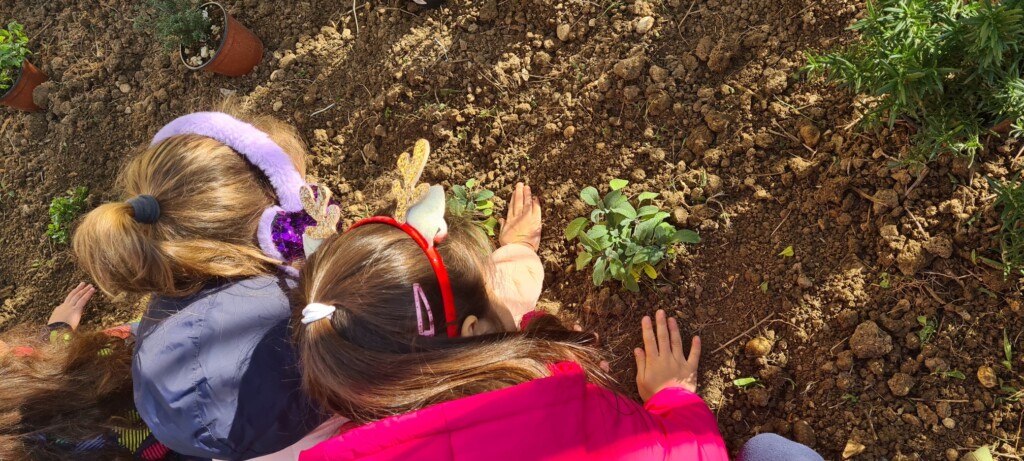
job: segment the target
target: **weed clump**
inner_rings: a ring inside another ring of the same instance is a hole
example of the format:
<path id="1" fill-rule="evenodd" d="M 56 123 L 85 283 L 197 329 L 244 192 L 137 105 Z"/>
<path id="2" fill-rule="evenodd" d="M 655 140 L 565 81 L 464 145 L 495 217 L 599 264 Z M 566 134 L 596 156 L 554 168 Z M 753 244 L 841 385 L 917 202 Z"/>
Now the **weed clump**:
<path id="1" fill-rule="evenodd" d="M 808 53 L 805 70 L 812 75 L 824 75 L 827 81 L 855 92 L 871 95 L 865 120 L 870 124 L 887 123 L 890 128 L 901 120 L 916 129 L 913 160 L 927 161 L 942 153 L 972 156 L 982 147 L 982 136 L 996 128 L 1011 127 L 1019 133 L 1024 112 L 1024 81 L 1021 77 L 1021 66 L 1024 58 L 1024 1 L 900 0 L 868 0 L 865 17 L 850 28 L 861 33 L 859 41 L 839 51 L 826 54 Z"/>
<path id="2" fill-rule="evenodd" d="M 1024 184 L 1021 180 L 1021 176 L 1019 172 L 1014 178 L 1005 182 L 990 180 L 990 185 L 995 191 L 997 198 L 994 206 L 1000 210 L 1001 226 L 999 238 L 1002 263 L 1005 278 L 1014 273 L 1024 277 Z"/>
<path id="3" fill-rule="evenodd" d="M 49 209 L 49 213 L 51 221 L 47 228 L 46 235 L 61 244 L 67 244 L 70 239 L 70 225 L 84 209 L 89 190 L 88 188 L 81 186 L 71 190 L 68 190 L 64 196 L 55 197 L 51 202 Z"/>
<path id="4" fill-rule="evenodd" d="M 585 203 L 595 208 L 588 217 L 579 217 L 570 222 L 565 231 L 566 240 L 578 240 L 582 248 L 576 260 L 576 269 L 581 270 L 593 262 L 592 281 L 596 287 L 610 279 L 619 280 L 627 290 L 637 292 L 643 274 L 652 280 L 658 278 L 658 270 L 662 262 L 672 258 L 677 254 L 680 243 L 700 243 L 700 236 L 692 230 L 680 229 L 665 221 L 669 214 L 650 202 L 659 195 L 652 192 L 642 192 L 635 197 L 636 207 L 621 190 L 629 183 L 621 179 L 614 179 L 609 184 L 611 191 L 602 198 L 595 187 L 585 187 L 579 195 Z"/>

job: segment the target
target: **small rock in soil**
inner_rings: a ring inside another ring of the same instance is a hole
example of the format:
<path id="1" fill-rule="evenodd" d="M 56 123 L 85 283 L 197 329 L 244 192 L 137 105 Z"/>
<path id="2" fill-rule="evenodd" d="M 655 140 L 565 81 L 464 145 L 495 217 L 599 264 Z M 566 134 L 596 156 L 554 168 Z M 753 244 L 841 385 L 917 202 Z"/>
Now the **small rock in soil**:
<path id="1" fill-rule="evenodd" d="M 641 54 L 618 61 L 613 68 L 613 72 L 618 76 L 624 80 L 635 80 L 641 75 L 646 59 L 644 55 Z"/>
<path id="2" fill-rule="evenodd" d="M 891 189 L 879 189 L 874 195 L 872 201 L 875 214 L 881 214 L 895 208 L 895 207 L 899 206 L 899 197 L 896 191 Z"/>
<path id="3" fill-rule="evenodd" d="M 982 365 L 977 372 L 977 377 L 981 385 L 986 388 L 995 388 L 998 384 L 998 378 L 995 372 L 991 367 Z"/>
<path id="4" fill-rule="evenodd" d="M 809 289 L 813 287 L 813 283 L 808 277 L 804 275 L 800 275 L 797 280 L 797 284 L 803 289 Z"/>
<path id="5" fill-rule="evenodd" d="M 810 447 L 814 447 L 816 443 L 816 436 L 814 430 L 808 422 L 804 420 L 799 420 L 793 424 L 794 439 L 800 443 Z"/>
<path id="6" fill-rule="evenodd" d="M 563 136 L 567 139 L 571 139 L 575 134 L 576 130 L 574 126 L 570 125 L 563 130 Z"/>
<path id="7" fill-rule="evenodd" d="M 725 130 L 729 123 L 729 119 L 724 115 L 718 112 L 712 112 L 707 113 L 704 118 L 705 122 L 710 130 L 716 133 L 720 133 Z"/>
<path id="8" fill-rule="evenodd" d="M 654 24 L 654 18 L 650 16 L 646 16 L 639 19 L 636 24 L 635 29 L 638 34 L 643 35 L 650 31 Z"/>
<path id="9" fill-rule="evenodd" d="M 943 258 L 949 258 L 952 254 L 953 249 L 951 240 L 946 236 L 936 236 L 931 238 L 923 244 L 924 249 L 933 255 Z"/>
<path id="10" fill-rule="evenodd" d="M 672 215 L 673 219 L 677 224 L 682 225 L 686 225 L 687 221 L 689 217 L 689 212 L 685 208 L 679 207 L 673 208 Z"/>
<path id="11" fill-rule="evenodd" d="M 849 341 L 851 350 L 859 358 L 864 359 L 877 358 L 883 356 L 892 350 L 892 339 L 890 335 L 884 331 L 873 321 L 865 321 L 858 326 Z"/>
<path id="12" fill-rule="evenodd" d="M 897 257 L 896 261 L 901 273 L 906 276 L 911 277 L 915 275 L 920 270 L 927 266 L 928 262 L 927 256 L 921 244 L 913 240 L 909 240 Z"/>
<path id="13" fill-rule="evenodd" d="M 296 59 L 296 55 L 292 53 L 287 53 L 279 60 L 278 67 L 281 69 L 285 69 L 289 67 Z"/>
<path id="14" fill-rule="evenodd" d="M 772 344 L 768 339 L 759 336 L 754 338 L 753 338 L 747 342 L 744 349 L 747 356 L 750 357 L 762 357 L 767 355 L 771 352 Z"/>
<path id="15" fill-rule="evenodd" d="M 123 84 L 120 84 L 118 88 L 119 88 L 120 92 L 125 94 L 129 93 L 132 89 L 130 85 L 126 83 L 121 83 Z"/>
<path id="16" fill-rule="evenodd" d="M 813 149 L 818 145 L 821 135 L 820 130 L 814 125 L 810 123 L 807 123 L 799 128 L 799 134 L 804 144 Z"/>
<path id="17" fill-rule="evenodd" d="M 730 44 L 723 40 L 712 50 L 708 60 L 708 66 L 711 71 L 717 73 L 723 73 L 730 67 L 733 54 L 733 50 Z"/>
<path id="18" fill-rule="evenodd" d="M 669 72 L 665 69 L 656 65 L 652 65 L 649 69 L 649 74 L 652 80 L 656 83 L 663 83 L 668 80 L 670 76 Z"/>
<path id="19" fill-rule="evenodd" d="M 908 395 L 915 383 L 915 381 L 913 377 L 905 373 L 896 373 L 887 381 L 888 387 L 893 394 L 900 397 Z"/>
<path id="20" fill-rule="evenodd" d="M 556 34 L 559 40 L 563 42 L 568 42 L 571 38 L 571 26 L 568 24 L 559 24 L 556 29 Z"/>
<path id="21" fill-rule="evenodd" d="M 856 442 L 852 440 L 848 440 L 844 448 L 842 455 L 842 459 L 849 459 L 860 454 L 866 450 L 866 446 L 860 443 Z"/>
<path id="22" fill-rule="evenodd" d="M 756 387 L 747 392 L 747 397 L 750 403 L 755 406 L 760 407 L 764 407 L 768 405 L 769 401 L 769 394 L 766 388 Z"/>

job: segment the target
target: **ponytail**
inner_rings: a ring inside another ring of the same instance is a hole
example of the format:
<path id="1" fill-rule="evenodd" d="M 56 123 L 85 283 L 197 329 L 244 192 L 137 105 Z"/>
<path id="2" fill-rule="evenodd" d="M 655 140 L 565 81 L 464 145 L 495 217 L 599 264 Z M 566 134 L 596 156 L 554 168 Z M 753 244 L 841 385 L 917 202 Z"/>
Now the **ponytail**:
<path id="1" fill-rule="evenodd" d="M 543 318 L 526 332 L 506 332 L 481 336 L 446 338 L 439 327 L 437 336 L 419 336 L 412 284 L 420 284 L 436 319 L 444 319 L 436 276 L 420 249 L 403 231 L 382 225 L 366 225 L 326 240 L 302 270 L 300 305 L 320 303 L 336 307 L 331 316 L 308 323 L 293 322 L 305 389 L 316 400 L 334 412 L 362 423 L 409 412 L 439 403 L 519 384 L 549 375 L 548 365 L 563 361 L 580 362 L 592 382 L 616 388 L 614 380 L 600 368 L 600 353 L 593 346 L 595 336 L 566 330 L 554 317 Z M 501 306 L 492 305 L 485 287 L 480 249 L 479 229 L 452 222 L 447 239 L 438 246 L 449 274 L 460 326 L 469 315 L 493 320 Z"/>
<path id="2" fill-rule="evenodd" d="M 124 202 L 101 205 L 86 215 L 73 237 L 73 249 L 81 265 L 104 291 L 112 294 L 131 293 L 155 293 L 167 296 L 186 296 L 196 292 L 212 279 L 249 277 L 271 273 L 280 262 L 265 255 L 256 243 L 256 231 L 262 212 L 276 200 L 267 181 L 244 158 L 216 140 L 193 135 L 171 137 L 147 149 L 128 163 L 121 175 L 120 182 L 127 198 L 143 195 L 151 195 L 159 205 L 159 216 L 150 224 L 136 221 L 132 205 Z"/>

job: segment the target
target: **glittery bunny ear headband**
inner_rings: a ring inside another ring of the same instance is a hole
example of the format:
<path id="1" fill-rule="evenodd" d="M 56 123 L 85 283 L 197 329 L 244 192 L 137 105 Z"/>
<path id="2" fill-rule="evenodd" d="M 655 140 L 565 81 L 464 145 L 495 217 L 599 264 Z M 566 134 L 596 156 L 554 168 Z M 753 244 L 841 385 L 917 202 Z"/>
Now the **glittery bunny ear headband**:
<path id="1" fill-rule="evenodd" d="M 330 191 L 322 187 L 308 186 L 286 152 L 264 132 L 249 124 L 227 114 L 218 112 L 198 112 L 177 118 L 163 127 L 154 137 L 151 144 L 155 145 L 171 137 L 190 134 L 212 138 L 226 145 L 242 156 L 265 175 L 274 189 L 279 202 L 263 211 L 257 230 L 257 241 L 264 254 L 285 263 L 281 268 L 292 275 L 298 275 L 298 270 L 288 264 L 302 258 L 307 253 L 304 243 L 307 229 L 313 228 L 316 235 L 323 235 L 323 228 L 336 226 L 340 219 L 340 210 L 331 200 Z M 312 244 L 319 245 L 314 237 Z"/>
<path id="2" fill-rule="evenodd" d="M 418 244 L 428 258 L 440 285 L 445 315 L 445 330 L 449 338 L 458 337 L 458 327 L 453 294 L 448 273 L 441 256 L 434 245 L 447 237 L 448 227 L 444 219 L 445 207 L 444 189 L 439 185 L 417 184 L 426 165 L 430 150 L 429 142 L 421 139 L 416 142 L 411 157 L 409 153 L 402 153 L 398 160 L 399 179 L 394 181 L 391 191 L 396 204 L 394 217 L 376 216 L 362 220 L 352 225 L 349 230 L 372 224 L 383 224 L 402 229 Z M 419 335 L 434 336 L 433 314 L 420 285 L 414 283 L 413 292 L 417 313 Z M 304 309 L 302 322 L 306 324 L 330 317 L 335 307 L 317 303 L 311 303 Z M 421 309 L 426 309 L 428 326 L 424 325 Z"/>

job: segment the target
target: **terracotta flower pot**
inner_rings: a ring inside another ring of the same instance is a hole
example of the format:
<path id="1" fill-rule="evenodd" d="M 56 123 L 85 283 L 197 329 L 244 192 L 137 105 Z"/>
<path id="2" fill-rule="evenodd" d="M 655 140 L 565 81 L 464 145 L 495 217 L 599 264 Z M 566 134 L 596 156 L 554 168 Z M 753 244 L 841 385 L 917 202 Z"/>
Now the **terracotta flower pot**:
<path id="1" fill-rule="evenodd" d="M 197 67 L 189 65 L 185 59 L 183 49 L 180 50 L 180 56 L 182 61 L 189 69 L 206 71 L 233 77 L 242 76 L 251 72 L 261 60 L 264 49 L 261 40 L 247 28 L 230 16 L 223 6 L 215 2 L 201 4 L 200 9 L 210 6 L 221 10 L 225 19 L 223 26 L 224 32 L 219 45 L 214 54 L 213 58 L 202 65 Z"/>
<path id="2" fill-rule="evenodd" d="M 0 99 L 0 104 L 25 111 L 37 111 L 41 110 L 33 101 L 33 92 L 36 87 L 48 80 L 48 77 L 41 71 L 27 60 L 25 60 L 18 77 L 14 84 Z"/>

